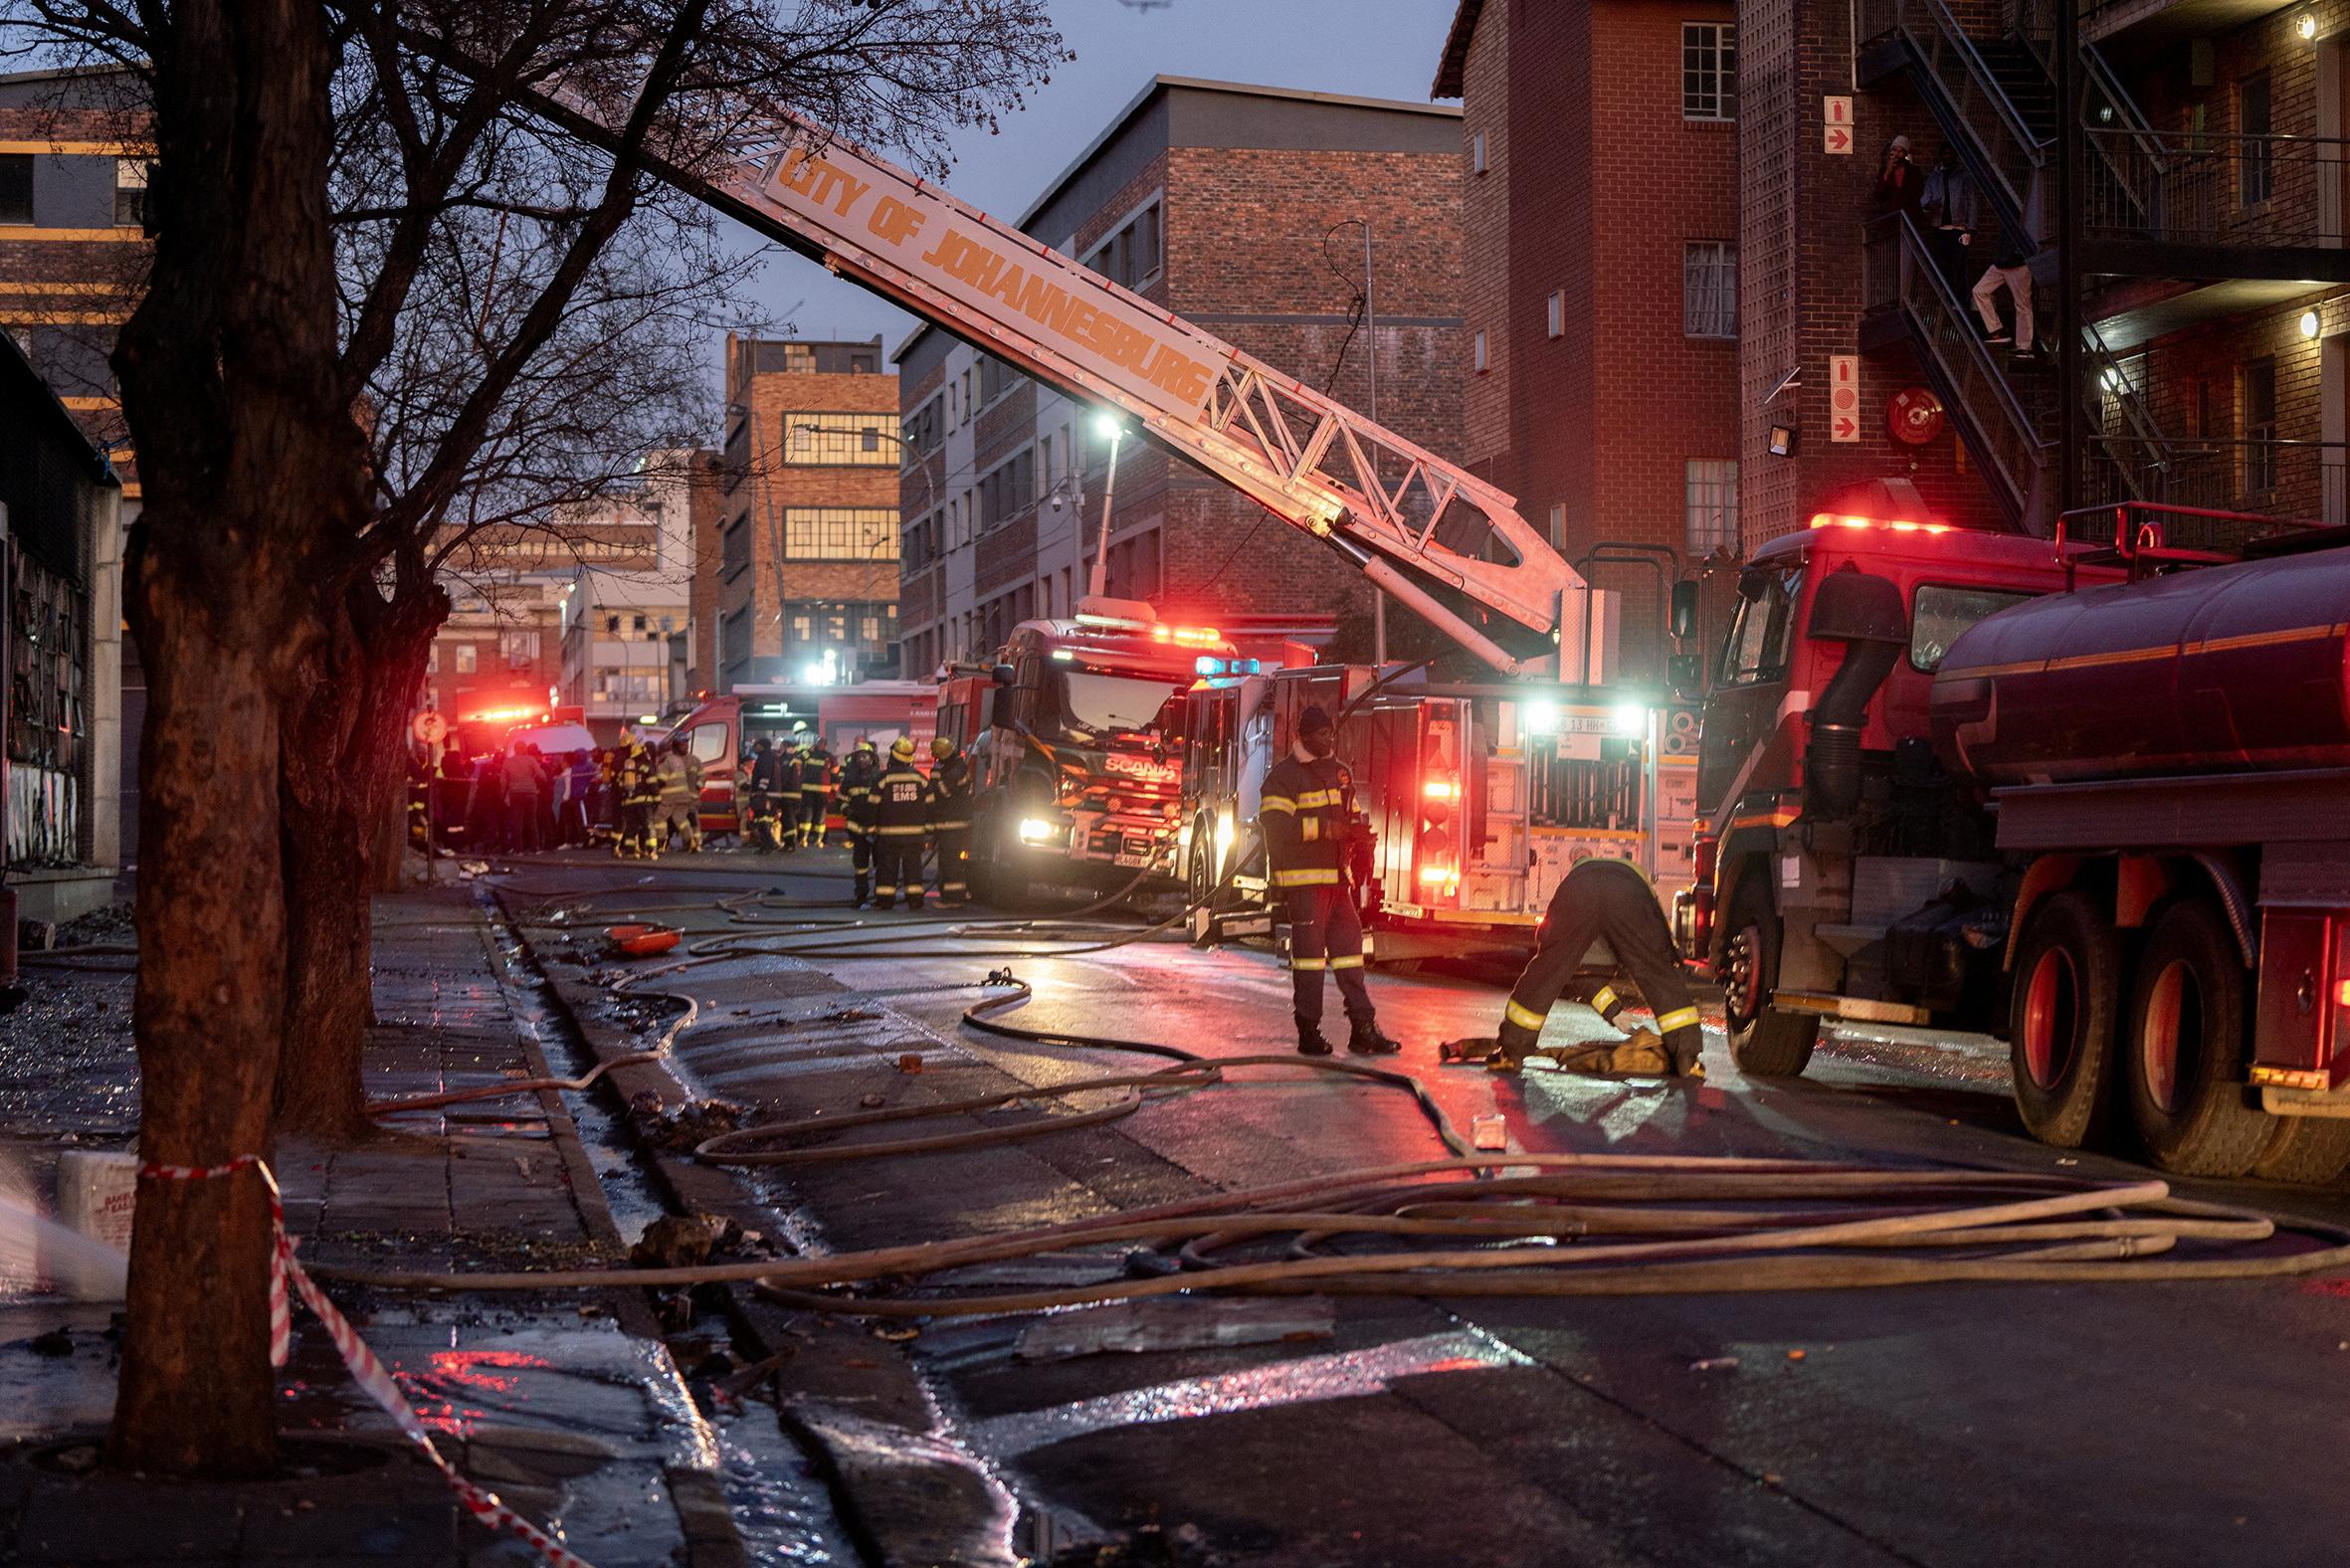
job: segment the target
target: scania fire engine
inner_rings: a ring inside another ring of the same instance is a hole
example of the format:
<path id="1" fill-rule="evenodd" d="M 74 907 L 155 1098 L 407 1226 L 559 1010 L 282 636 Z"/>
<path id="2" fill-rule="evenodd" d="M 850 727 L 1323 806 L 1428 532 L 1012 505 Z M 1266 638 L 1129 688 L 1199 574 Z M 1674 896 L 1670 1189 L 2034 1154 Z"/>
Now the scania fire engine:
<path id="1" fill-rule="evenodd" d="M 2017 1107 L 2038 1138 L 2070 1146 L 2125 1128 L 2159 1166 L 2185 1173 L 2324 1180 L 2350 1165 L 2350 530 L 2135 503 L 2068 515 L 2055 540 L 1966 532 L 1912 520 L 1823 513 L 1806 532 L 1767 543 L 1744 571 L 1741 606 L 1721 649 L 1700 742 L 1698 883 L 1677 911 L 1685 952 L 1710 962 L 1722 980 L 1734 1057 L 1756 1075 L 1801 1074 L 1824 1020 L 1986 1027 L 2008 1037 Z"/>

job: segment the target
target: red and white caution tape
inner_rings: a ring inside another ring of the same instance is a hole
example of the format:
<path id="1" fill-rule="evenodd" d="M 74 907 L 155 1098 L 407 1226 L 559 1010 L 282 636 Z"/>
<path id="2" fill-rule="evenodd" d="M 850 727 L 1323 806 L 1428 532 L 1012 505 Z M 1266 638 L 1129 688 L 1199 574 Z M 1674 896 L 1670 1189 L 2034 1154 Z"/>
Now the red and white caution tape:
<path id="1" fill-rule="evenodd" d="M 273 1173 L 258 1155 L 244 1154 L 216 1166 L 186 1166 L 151 1163 L 141 1165 L 140 1176 L 177 1181 L 222 1179 L 250 1167 L 258 1172 L 269 1189 L 274 1237 L 269 1291 L 272 1365 L 286 1366 L 291 1350 L 289 1283 L 323 1324 L 337 1352 L 355 1379 L 446 1478 L 468 1511 L 485 1525 L 514 1532 L 559 1568 L 592 1568 L 532 1523 L 506 1506 L 495 1493 L 463 1476 L 442 1455 L 393 1376 L 294 1258 L 296 1241 L 286 1229 L 281 1193 Z"/>

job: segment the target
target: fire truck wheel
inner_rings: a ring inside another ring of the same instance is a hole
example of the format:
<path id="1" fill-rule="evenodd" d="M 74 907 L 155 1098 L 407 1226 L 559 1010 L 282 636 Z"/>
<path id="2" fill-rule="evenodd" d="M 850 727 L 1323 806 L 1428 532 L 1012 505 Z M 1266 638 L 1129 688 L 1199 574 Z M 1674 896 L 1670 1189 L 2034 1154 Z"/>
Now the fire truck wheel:
<path id="1" fill-rule="evenodd" d="M 2250 1012 L 2247 971 L 2234 938 L 2217 909 L 2201 898 L 2172 903 L 2154 922 L 2139 963 L 2124 1044 L 2124 1082 L 2131 1115 L 2149 1158 L 2164 1170 L 2199 1176 L 2234 1177 L 2250 1170 L 2272 1131 L 2271 1119 L 2252 1101 L 2245 1080 Z"/>
<path id="2" fill-rule="evenodd" d="M 1782 1012 L 1767 1005 L 1775 986 L 1779 951 L 1779 920 L 1770 904 L 1767 886 L 1755 876 L 1742 879 L 1730 899 L 1722 970 L 1726 1026 L 1732 1061 L 1749 1077 L 1782 1078 L 1799 1077 L 1807 1067 L 1818 1038 L 1820 1020 L 1814 1016 Z"/>
<path id="3" fill-rule="evenodd" d="M 1025 871 L 1023 858 L 1028 852 L 1016 835 L 1020 812 L 1016 804 L 1008 809 L 981 808 L 974 819 L 972 859 L 976 897 L 1006 912 L 1027 912 L 1033 895 L 1033 880 Z"/>
<path id="4" fill-rule="evenodd" d="M 1212 820 L 1204 814 L 1195 822 L 1186 855 L 1189 905 L 1193 911 L 1208 910 L 1213 902 L 1217 880 Z"/>
<path id="5" fill-rule="evenodd" d="M 2262 1150 L 2251 1167 L 2251 1174 L 2263 1179 L 2309 1185 L 2331 1184 L 2350 1166 L 2350 1119 L 2312 1116 L 2278 1116 Z"/>
<path id="6" fill-rule="evenodd" d="M 2033 913 L 2017 951 L 2008 1030 L 2014 1099 L 2029 1132 L 2044 1144 L 2074 1148 L 2097 1138 L 2110 1118 L 2113 1044 L 2121 987 L 2120 939 L 2093 896 L 2081 891 L 2065 891 L 2050 899 Z"/>

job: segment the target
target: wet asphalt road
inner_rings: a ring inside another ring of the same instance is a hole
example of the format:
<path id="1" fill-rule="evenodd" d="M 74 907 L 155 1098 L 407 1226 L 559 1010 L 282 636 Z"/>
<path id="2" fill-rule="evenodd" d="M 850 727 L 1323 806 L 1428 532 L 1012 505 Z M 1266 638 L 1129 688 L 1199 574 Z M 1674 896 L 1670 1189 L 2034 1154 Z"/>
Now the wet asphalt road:
<path id="1" fill-rule="evenodd" d="M 1149 1521 L 1191 1524 L 1224 1561 L 1273 1564 L 2315 1564 L 2350 1556 L 2350 1506 L 2331 1461 L 2350 1389 L 2350 1283 L 2292 1280 L 2187 1285 L 1985 1285 L 1700 1297 L 1337 1302 L 1336 1338 L 1312 1344 L 1097 1357 L 1040 1366 L 1012 1359 L 1018 1323 L 937 1323 L 912 1348 L 954 1432 L 1038 1507 L 1081 1534 Z M 853 1108 L 864 1093 L 957 1095 L 1127 1069 L 1136 1059 L 1044 1050 L 957 1029 L 986 971 L 1008 964 L 1037 990 L 1020 1023 L 1156 1040 L 1214 1056 L 1289 1049 L 1287 978 L 1268 952 L 1155 943 L 1064 958 L 1008 956 L 980 937 L 960 956 L 738 960 L 691 972 L 702 1021 L 679 1038 L 681 1065 L 698 1088 L 784 1117 Z M 1436 1066 L 1436 1040 L 1491 1031 L 1503 993 L 1490 983 L 1373 973 L 1383 1023 L 1457 1123 L 1499 1109 L 1518 1149 L 1935 1160 L 2126 1178 L 2144 1173 L 2120 1160 L 2059 1154 L 2024 1139 L 2007 1102 L 2004 1049 L 1992 1042 L 1906 1031 L 1830 1039 L 1800 1082 L 1743 1081 L 1710 1027 L 1702 1086 L 1625 1085 L 1536 1073 L 1515 1080 Z M 1440 1157 L 1445 1152 L 1408 1097 L 1389 1089 L 1314 1081 L 1180 1095 L 1115 1123 L 978 1151 L 796 1169 L 765 1192 L 830 1247 L 867 1247 L 1049 1222 L 1348 1167 Z M 717 855 L 639 865 L 536 862 L 502 880 L 534 893 L 573 890 L 570 924 L 776 883 L 814 918 L 847 917 L 844 855 L 764 861 Z M 2201 1182 L 2181 1191 L 2350 1226 L 2350 1193 Z M 1068 1280 L 1012 1266 L 977 1283 L 1010 1288 Z M 1560 1008 L 1550 1041 L 1601 1031 L 1586 1011 Z M 664 913 L 698 933 L 728 928 L 714 907 Z M 890 1065 L 908 1050 L 926 1058 L 915 1080 Z"/>

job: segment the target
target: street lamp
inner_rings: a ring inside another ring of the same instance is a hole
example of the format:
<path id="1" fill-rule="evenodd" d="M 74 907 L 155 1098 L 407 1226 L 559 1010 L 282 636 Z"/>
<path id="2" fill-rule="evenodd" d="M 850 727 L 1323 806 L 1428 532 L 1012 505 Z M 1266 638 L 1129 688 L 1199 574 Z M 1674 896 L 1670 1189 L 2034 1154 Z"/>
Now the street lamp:
<path id="1" fill-rule="evenodd" d="M 1094 435 L 1109 441 L 1099 544 L 1089 581 L 1089 597 L 1106 597 L 1106 557 L 1109 544 L 1117 457 L 1123 433 L 1123 424 L 1108 412 L 1096 413 L 1093 423 Z"/>

